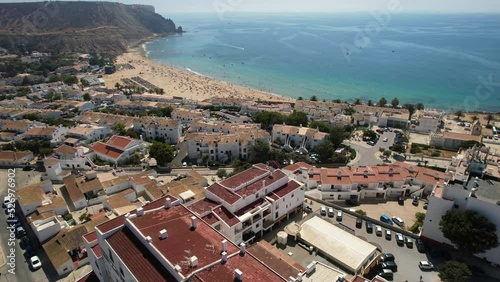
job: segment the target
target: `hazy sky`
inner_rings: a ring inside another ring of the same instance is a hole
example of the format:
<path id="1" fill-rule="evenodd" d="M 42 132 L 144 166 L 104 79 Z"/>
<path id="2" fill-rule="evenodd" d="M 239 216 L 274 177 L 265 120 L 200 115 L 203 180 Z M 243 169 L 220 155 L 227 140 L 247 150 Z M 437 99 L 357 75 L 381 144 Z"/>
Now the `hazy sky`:
<path id="1" fill-rule="evenodd" d="M 438 12 L 442 13 L 493 12 L 500 13 L 500 0 L 145 0 L 121 0 L 122 3 L 148 4 L 156 6 L 157 12 L 216 12 L 221 9 L 233 12 L 344 12 L 375 11 L 385 9 L 392 2 L 400 2 L 404 12 Z M 25 2 L 27 1 L 5 0 L 0 0 L 0 2 Z"/>

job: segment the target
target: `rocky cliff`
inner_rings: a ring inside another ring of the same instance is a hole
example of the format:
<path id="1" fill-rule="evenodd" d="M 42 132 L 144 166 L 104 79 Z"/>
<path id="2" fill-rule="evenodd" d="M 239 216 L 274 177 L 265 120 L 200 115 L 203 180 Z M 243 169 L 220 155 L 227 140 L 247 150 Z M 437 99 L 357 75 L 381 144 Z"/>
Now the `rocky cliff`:
<path id="1" fill-rule="evenodd" d="M 11 49 L 17 49 L 21 46 L 29 50 L 37 50 L 41 52 L 90 52 L 94 51 L 100 53 L 119 54 L 125 51 L 127 47 L 153 36 L 159 36 L 177 32 L 174 22 L 155 13 L 154 7 L 145 5 L 127 5 L 110 2 L 73 2 L 56 1 L 52 2 L 16 3 L 0 4 L 0 47 Z"/>

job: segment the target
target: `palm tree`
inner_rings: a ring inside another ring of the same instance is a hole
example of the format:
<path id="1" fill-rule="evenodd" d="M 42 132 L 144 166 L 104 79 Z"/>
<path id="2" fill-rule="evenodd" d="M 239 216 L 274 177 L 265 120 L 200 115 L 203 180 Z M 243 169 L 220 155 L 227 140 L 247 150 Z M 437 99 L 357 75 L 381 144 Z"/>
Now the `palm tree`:
<path id="1" fill-rule="evenodd" d="M 372 100 L 368 100 L 368 104 L 367 105 L 369 106 L 373 106 L 373 101 Z"/>
<path id="2" fill-rule="evenodd" d="M 378 106 L 383 107 L 385 107 L 387 103 L 387 100 L 385 98 L 381 98 L 379 101 Z"/>
<path id="3" fill-rule="evenodd" d="M 362 104 L 361 99 L 357 98 L 356 97 L 354 104 L 357 105 L 361 105 Z"/>
<path id="4" fill-rule="evenodd" d="M 461 120 L 459 119 L 464 116 L 464 112 L 461 110 L 457 110 L 455 113 L 456 117 L 457 115 L 457 120 Z"/>
<path id="5" fill-rule="evenodd" d="M 424 104 L 422 103 L 417 103 L 416 106 L 417 110 L 424 110 Z"/>
<path id="6" fill-rule="evenodd" d="M 317 96 L 313 95 L 312 97 L 311 95 L 310 101 L 318 101 Z"/>
<path id="7" fill-rule="evenodd" d="M 492 120 L 493 121 L 495 120 L 495 116 L 493 114 L 489 114 L 486 116 L 487 122 L 488 126 Z"/>

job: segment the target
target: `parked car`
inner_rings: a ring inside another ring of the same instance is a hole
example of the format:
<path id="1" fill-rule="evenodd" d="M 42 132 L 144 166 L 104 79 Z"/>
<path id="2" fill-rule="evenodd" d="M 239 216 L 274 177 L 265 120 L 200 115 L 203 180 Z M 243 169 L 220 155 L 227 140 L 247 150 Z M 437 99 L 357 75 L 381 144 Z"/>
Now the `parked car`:
<path id="1" fill-rule="evenodd" d="M 419 202 L 419 199 L 416 195 L 413 199 L 412 204 L 416 206 L 418 206 Z"/>
<path id="2" fill-rule="evenodd" d="M 304 211 L 309 213 L 313 211 L 311 207 L 308 205 L 304 205 Z"/>
<path id="3" fill-rule="evenodd" d="M 373 231 L 373 226 L 372 222 L 368 221 L 366 221 L 366 229 L 368 233 L 372 233 Z"/>
<path id="4" fill-rule="evenodd" d="M 382 262 L 393 261 L 395 260 L 395 256 L 391 253 L 383 253 L 381 256 L 381 260 Z"/>
<path id="5" fill-rule="evenodd" d="M 402 234 L 400 233 L 398 233 L 394 236 L 396 236 L 396 240 L 399 246 L 400 245 L 404 245 L 404 238 Z"/>
<path id="6" fill-rule="evenodd" d="M 337 213 L 337 215 L 336 220 L 338 221 L 342 221 L 343 215 L 343 214 L 342 210 L 338 210 Z"/>
<path id="7" fill-rule="evenodd" d="M 378 275 L 383 278 L 388 279 L 392 279 L 393 277 L 393 271 L 389 269 L 382 269 L 380 273 Z"/>
<path id="8" fill-rule="evenodd" d="M 358 217 L 357 216 L 356 223 L 356 227 L 358 228 L 362 228 L 362 222 L 363 222 L 362 218 Z"/>
<path id="9" fill-rule="evenodd" d="M 381 226 L 377 225 L 375 229 L 375 232 L 377 236 L 382 236 L 382 230 Z"/>
<path id="10" fill-rule="evenodd" d="M 398 204 L 400 205 L 404 205 L 404 197 L 400 196 L 398 199 Z"/>
<path id="11" fill-rule="evenodd" d="M 22 236 L 24 237 L 21 237 L 19 245 L 21 248 L 22 249 L 26 249 L 26 247 L 29 243 L 29 240 L 27 236 Z"/>
<path id="12" fill-rule="evenodd" d="M 387 137 L 383 139 L 383 142 L 388 142 L 388 138 Z"/>
<path id="13" fill-rule="evenodd" d="M 393 223 L 391 219 L 386 215 L 382 214 L 380 218 L 380 222 L 381 221 L 388 224 L 392 225 Z"/>
<path id="14" fill-rule="evenodd" d="M 387 240 L 391 240 L 392 239 L 392 235 L 390 230 L 388 228 L 385 232 L 385 237 Z"/>
<path id="15" fill-rule="evenodd" d="M 394 262 L 396 261 L 386 261 L 381 264 L 382 269 L 389 269 L 393 271 L 393 272 L 397 272 L 398 267 L 396 263 Z"/>
<path id="16" fill-rule="evenodd" d="M 428 202 L 426 202 L 425 204 L 424 202 L 423 209 L 427 210 L 428 208 Z"/>
<path id="17" fill-rule="evenodd" d="M 416 239 L 415 243 L 417 250 L 421 253 L 425 253 L 426 251 L 424 243 L 421 239 Z"/>
<path id="18" fill-rule="evenodd" d="M 334 217 L 334 209 L 330 207 L 328 209 L 328 217 Z"/>
<path id="19" fill-rule="evenodd" d="M 42 264 L 39 258 L 37 257 L 39 256 L 34 256 L 30 258 L 30 264 L 33 270 L 36 270 L 42 267 Z"/>
<path id="20" fill-rule="evenodd" d="M 9 203 L 11 203 L 11 197 L 7 196 L 4 197 L 3 208 L 6 208 Z"/>
<path id="21" fill-rule="evenodd" d="M 413 248 L 413 240 L 410 236 L 406 236 L 405 238 L 405 242 L 408 248 Z"/>
<path id="22" fill-rule="evenodd" d="M 17 226 L 16 233 L 17 238 L 20 238 L 26 235 L 27 234 L 25 230 L 22 226 L 19 226 L 18 228 Z"/>
<path id="23" fill-rule="evenodd" d="M 327 214 L 326 207 L 325 206 L 321 206 L 320 213 L 321 215 L 325 216 Z"/>
<path id="24" fill-rule="evenodd" d="M 392 217 L 392 221 L 398 225 L 399 226 L 404 226 L 404 222 L 401 218 L 394 216 Z"/>
<path id="25" fill-rule="evenodd" d="M 419 264 L 419 268 L 422 270 L 433 270 L 434 268 L 433 264 L 431 262 L 427 261 L 420 261 Z"/>

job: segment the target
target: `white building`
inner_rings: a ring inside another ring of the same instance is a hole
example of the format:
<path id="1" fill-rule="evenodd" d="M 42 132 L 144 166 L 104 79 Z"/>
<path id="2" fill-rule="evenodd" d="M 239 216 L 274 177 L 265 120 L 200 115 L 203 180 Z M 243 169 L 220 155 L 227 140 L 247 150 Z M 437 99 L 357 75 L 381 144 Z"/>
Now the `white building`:
<path id="1" fill-rule="evenodd" d="M 410 122 L 410 130 L 415 132 L 422 133 L 428 133 L 435 132 L 439 129 L 442 124 L 445 112 L 438 110 L 427 110 L 422 111 L 417 111 L 413 116 Z"/>
<path id="2" fill-rule="evenodd" d="M 177 144 L 181 138 L 182 132 L 182 123 L 178 120 L 168 118 L 164 118 L 144 117 L 146 118 L 139 119 L 135 121 L 133 126 L 134 130 L 146 138 L 153 139 L 158 139 L 156 138 L 164 139 L 166 143 L 173 144 Z"/>
<path id="3" fill-rule="evenodd" d="M 304 185 L 294 180 L 290 180 L 288 176 L 280 170 L 274 170 L 262 164 L 258 164 L 236 175 L 214 184 L 207 188 L 205 195 L 208 200 L 195 203 L 190 208 L 208 221 L 211 226 L 220 231 L 232 241 L 237 243 L 248 242 L 254 239 L 256 235 L 272 229 L 274 224 L 284 219 L 288 219 L 290 215 L 301 210 L 304 199 Z"/>
<path id="4" fill-rule="evenodd" d="M 283 125 L 277 125 L 277 124 L 273 126 L 272 133 L 272 142 L 278 142 L 284 145 L 284 148 L 290 150 L 297 148 L 306 152 L 314 148 L 318 144 L 328 139 L 328 133 L 321 132 L 316 129 L 306 127 L 302 127 Z"/>
<path id="5" fill-rule="evenodd" d="M 136 140 L 128 137 L 120 136 L 114 136 L 105 143 L 101 142 L 96 142 L 90 149 L 95 153 L 96 157 L 102 160 L 110 162 L 114 164 L 119 164 L 127 161 L 134 156 L 136 152 L 143 154 L 145 149 L 149 144 L 140 140 Z"/>
<path id="6" fill-rule="evenodd" d="M 103 139 L 111 133 L 111 130 L 107 127 L 94 125 L 84 124 L 81 124 L 69 129 L 66 134 L 66 137 L 70 137 L 75 138 L 87 141 L 85 142 L 90 142 Z"/>
<path id="7" fill-rule="evenodd" d="M 63 143 L 65 135 L 68 130 L 68 128 L 61 126 L 57 127 L 53 126 L 37 126 L 31 128 L 23 134 L 24 139 L 38 139 L 43 140 L 50 141 L 51 146 L 56 146 Z"/>
<path id="8" fill-rule="evenodd" d="M 30 151 L 0 151 L 0 166 L 6 167 L 11 166 L 23 166 L 29 164 L 34 158 L 34 154 Z"/>

